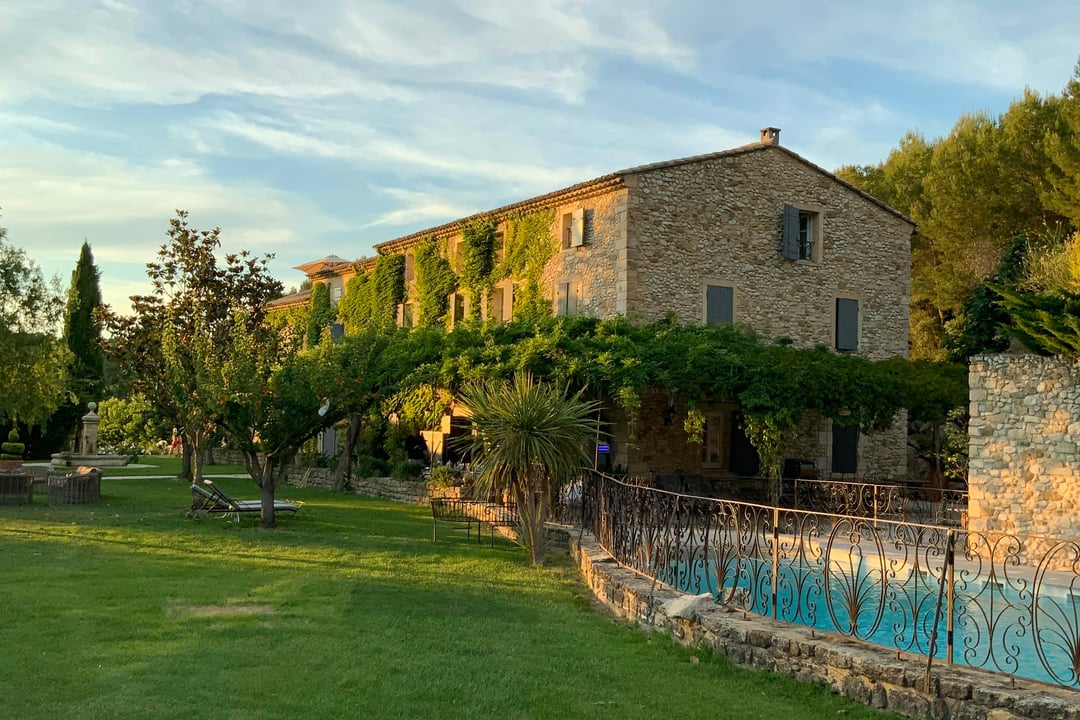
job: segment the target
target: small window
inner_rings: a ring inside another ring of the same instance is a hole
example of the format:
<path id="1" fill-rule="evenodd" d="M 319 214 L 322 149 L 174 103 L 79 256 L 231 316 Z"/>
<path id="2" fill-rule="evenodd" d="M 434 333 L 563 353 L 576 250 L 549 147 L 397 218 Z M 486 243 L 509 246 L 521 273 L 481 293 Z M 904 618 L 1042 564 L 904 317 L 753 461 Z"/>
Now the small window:
<path id="1" fill-rule="evenodd" d="M 584 208 L 579 208 L 570 213 L 565 213 L 562 217 L 560 225 L 560 232 L 562 247 L 564 250 L 582 246 L 584 243 Z"/>
<path id="2" fill-rule="evenodd" d="M 580 281 L 565 281 L 556 284 L 556 316 L 568 316 L 577 315 L 579 306 L 581 293 L 581 285 Z"/>
<path id="3" fill-rule="evenodd" d="M 800 211 L 799 216 L 799 234 L 798 238 L 799 246 L 799 260 L 813 260 L 813 248 L 815 217 L 816 214 L 804 211 Z"/>
<path id="4" fill-rule="evenodd" d="M 461 292 L 455 292 L 450 295 L 449 312 L 450 325 L 451 329 L 459 322 L 465 320 L 468 308 L 465 295 Z"/>
<path id="5" fill-rule="evenodd" d="M 786 204 L 783 209 L 783 216 L 782 239 L 783 243 L 782 254 L 786 259 L 816 262 L 821 260 L 823 229 L 823 214 L 817 211 L 802 209 Z"/>
<path id="6" fill-rule="evenodd" d="M 832 431 L 832 472 L 836 474 L 855 474 L 857 470 L 857 454 L 859 433 L 857 425 L 839 426 L 834 423 Z"/>
<path id="7" fill-rule="evenodd" d="M 859 303 L 858 299 L 842 298 L 837 298 L 835 305 L 835 349 L 839 351 L 857 351 L 859 346 Z"/>
<path id="8" fill-rule="evenodd" d="M 733 304 L 734 296 L 732 287 L 715 285 L 707 285 L 705 296 L 705 325 L 729 324 L 733 323 Z"/>
<path id="9" fill-rule="evenodd" d="M 410 328 L 414 327 L 414 305 L 411 303 L 400 303 L 397 307 L 397 326 L 405 328 Z"/>
<path id="10" fill-rule="evenodd" d="M 411 283 L 415 281 L 415 255 L 410 251 L 405 254 L 405 283 Z"/>

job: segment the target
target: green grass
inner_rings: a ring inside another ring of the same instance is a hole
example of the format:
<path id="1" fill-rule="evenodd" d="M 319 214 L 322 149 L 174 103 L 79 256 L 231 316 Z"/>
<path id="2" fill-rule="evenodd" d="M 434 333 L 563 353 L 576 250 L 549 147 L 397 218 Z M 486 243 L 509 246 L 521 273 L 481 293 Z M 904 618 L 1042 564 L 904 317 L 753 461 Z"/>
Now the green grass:
<path id="1" fill-rule="evenodd" d="M 308 489 L 285 488 L 279 495 L 306 502 L 300 513 L 270 532 L 216 518 L 189 522 L 182 514 L 191 497 L 187 485 L 177 480 L 105 478 L 100 506 L 0 506 L 0 670 L 3 716 L 22 719 L 283 718 L 733 718 L 879 718 L 884 716 L 818 688 L 771 675 L 743 671 L 706 652 L 681 647 L 663 636 L 646 634 L 598 610 L 566 558 L 540 569 L 529 567 L 523 550 L 498 540 L 493 549 L 440 526 L 440 543 L 432 544 L 428 509 Z M 222 486 L 237 497 L 257 497 L 253 482 L 224 479 Z"/>

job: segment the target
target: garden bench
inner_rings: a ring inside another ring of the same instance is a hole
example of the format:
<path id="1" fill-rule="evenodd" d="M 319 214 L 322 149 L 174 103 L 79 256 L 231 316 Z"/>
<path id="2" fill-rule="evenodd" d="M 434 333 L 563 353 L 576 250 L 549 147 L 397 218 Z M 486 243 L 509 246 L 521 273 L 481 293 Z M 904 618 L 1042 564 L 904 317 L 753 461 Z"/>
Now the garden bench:
<path id="1" fill-rule="evenodd" d="M 430 502 L 433 519 L 433 542 L 437 541 L 437 528 L 439 522 L 451 523 L 466 526 L 467 536 L 471 537 L 471 528 L 474 523 L 477 528 L 477 542 L 481 540 L 481 528 L 484 523 L 489 526 L 492 546 L 496 527 L 517 527 L 518 519 L 516 505 L 512 503 L 499 503 L 476 500 L 468 500 L 453 498 L 432 498 Z"/>

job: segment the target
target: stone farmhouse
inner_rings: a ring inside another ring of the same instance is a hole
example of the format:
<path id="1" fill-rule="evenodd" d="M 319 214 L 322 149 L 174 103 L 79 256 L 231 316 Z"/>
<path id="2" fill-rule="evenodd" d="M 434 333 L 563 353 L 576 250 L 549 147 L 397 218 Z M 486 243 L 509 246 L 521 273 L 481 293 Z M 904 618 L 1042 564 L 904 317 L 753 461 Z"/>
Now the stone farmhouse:
<path id="1" fill-rule="evenodd" d="M 408 297 L 398 310 L 399 324 L 411 325 L 415 316 L 414 250 L 425 238 L 438 238 L 455 268 L 464 223 L 487 218 L 504 231 L 508 219 L 537 210 L 554 211 L 549 240 L 558 248 L 544 268 L 540 282 L 555 315 L 628 316 L 652 321 L 672 314 L 685 323 L 735 323 L 749 326 L 765 337 L 786 338 L 799 347 L 822 345 L 875 360 L 907 355 L 910 282 L 910 239 L 915 226 L 909 218 L 781 145 L 778 128 L 764 128 L 758 142 L 728 150 L 634 167 L 376 245 L 379 255 L 404 254 Z M 672 476 L 727 478 L 757 474 L 757 458 L 739 427 L 739 407 L 720 398 L 703 408 L 708 419 L 704 444 L 688 444 L 681 419 L 687 411 L 659 395 L 644 398 L 632 443 L 617 412 L 608 418 L 615 430 L 601 466 Z M 832 428 L 829 420 L 810 419 L 785 449 L 793 467 L 822 475 L 890 479 L 906 474 L 906 418 L 899 418 L 891 430 L 863 436 L 854 428 Z M 373 266 L 374 258 L 354 262 L 331 256 L 298 267 L 316 281 L 330 282 L 332 299 L 341 298 L 348 278 Z M 483 302 L 481 317 L 498 321 L 514 317 L 515 281 L 505 278 Z M 449 323 L 467 315 L 467 298 L 451 296 Z M 292 295 L 276 302 L 282 307 L 307 300 Z M 424 434 L 437 451 L 441 431 Z"/>

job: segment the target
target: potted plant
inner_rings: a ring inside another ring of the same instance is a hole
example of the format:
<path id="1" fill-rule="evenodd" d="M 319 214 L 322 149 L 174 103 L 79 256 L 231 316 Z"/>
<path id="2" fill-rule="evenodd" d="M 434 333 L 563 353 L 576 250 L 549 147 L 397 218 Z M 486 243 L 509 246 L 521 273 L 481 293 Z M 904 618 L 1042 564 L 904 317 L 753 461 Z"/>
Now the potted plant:
<path id="1" fill-rule="evenodd" d="M 23 454 L 25 450 L 25 444 L 19 441 L 20 439 L 17 429 L 13 428 L 8 435 L 8 441 L 0 444 L 0 470 L 9 472 L 21 467 L 23 460 Z"/>

